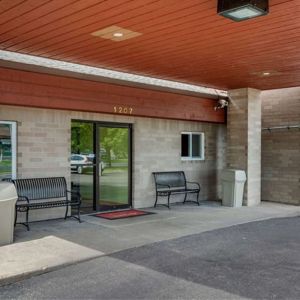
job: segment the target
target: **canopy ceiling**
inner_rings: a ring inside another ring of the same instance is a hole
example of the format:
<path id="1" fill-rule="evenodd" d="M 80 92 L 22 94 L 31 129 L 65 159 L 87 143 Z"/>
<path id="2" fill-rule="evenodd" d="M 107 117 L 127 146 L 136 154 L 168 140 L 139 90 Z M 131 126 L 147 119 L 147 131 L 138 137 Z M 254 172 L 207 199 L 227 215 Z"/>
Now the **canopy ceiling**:
<path id="1" fill-rule="evenodd" d="M 1 0 L 0 5 L 0 49 L 111 69 L 160 78 L 225 89 L 248 87 L 268 89 L 300 86 L 300 27 L 299 0 L 270 0 L 270 12 L 268 16 L 237 23 L 216 15 L 217 0 L 211 0 L 84 0 Z M 124 30 L 124 38 L 115 38 L 111 39 L 100 35 L 110 33 L 109 28 L 119 31 Z"/>

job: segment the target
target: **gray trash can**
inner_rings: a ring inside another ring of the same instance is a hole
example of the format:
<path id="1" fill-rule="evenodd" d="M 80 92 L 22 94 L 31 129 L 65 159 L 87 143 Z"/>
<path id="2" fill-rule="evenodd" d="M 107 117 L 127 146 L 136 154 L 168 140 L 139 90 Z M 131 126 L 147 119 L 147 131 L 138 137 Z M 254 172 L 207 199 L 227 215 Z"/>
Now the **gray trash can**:
<path id="1" fill-rule="evenodd" d="M 14 184 L 6 182 L 0 182 L 0 246 L 3 245 L 9 244 L 13 242 L 14 223 L 15 213 L 15 206 L 18 196 Z"/>
<path id="2" fill-rule="evenodd" d="M 246 175 L 245 171 L 241 170 L 227 169 L 228 170 L 223 170 L 221 178 L 222 178 L 222 188 L 223 192 L 222 199 L 222 205 L 224 206 L 237 207 L 241 207 L 243 203 L 244 184 L 245 184 L 246 179 Z"/>

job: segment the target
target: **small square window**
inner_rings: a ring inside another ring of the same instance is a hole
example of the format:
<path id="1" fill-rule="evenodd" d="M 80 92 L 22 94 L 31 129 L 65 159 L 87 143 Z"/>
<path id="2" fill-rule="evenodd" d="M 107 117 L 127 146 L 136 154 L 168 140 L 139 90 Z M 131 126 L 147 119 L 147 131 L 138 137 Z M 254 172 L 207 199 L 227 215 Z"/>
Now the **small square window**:
<path id="1" fill-rule="evenodd" d="M 204 160 L 204 133 L 194 132 L 182 132 L 181 135 L 181 156 L 182 160 Z"/>

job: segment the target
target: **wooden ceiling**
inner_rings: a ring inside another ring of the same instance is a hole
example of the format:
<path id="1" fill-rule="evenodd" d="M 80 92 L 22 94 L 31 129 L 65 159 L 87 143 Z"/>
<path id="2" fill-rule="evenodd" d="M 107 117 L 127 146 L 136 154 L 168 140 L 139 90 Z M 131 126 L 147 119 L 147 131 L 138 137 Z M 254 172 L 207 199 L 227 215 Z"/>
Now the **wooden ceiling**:
<path id="1" fill-rule="evenodd" d="M 216 15 L 217 0 L 67 0 L 0 0 L 0 49 L 50 58 L 144 75 L 225 89 L 248 87 L 267 89 L 300 86 L 300 0 L 270 0 L 270 12 L 268 16 L 237 23 Z M 133 38 L 118 42 L 91 35 L 92 33 L 110 26 L 117 26 L 142 34 Z M 263 71 L 271 74 L 263 77 Z"/>

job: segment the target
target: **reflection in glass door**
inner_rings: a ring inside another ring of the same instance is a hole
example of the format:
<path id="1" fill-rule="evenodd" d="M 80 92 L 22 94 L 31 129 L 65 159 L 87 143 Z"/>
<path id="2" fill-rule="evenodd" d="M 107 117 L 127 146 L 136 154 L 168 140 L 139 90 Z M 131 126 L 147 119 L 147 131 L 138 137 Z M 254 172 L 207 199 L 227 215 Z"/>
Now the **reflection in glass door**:
<path id="1" fill-rule="evenodd" d="M 82 213 L 88 213 L 92 212 L 95 208 L 94 201 L 94 174 L 95 170 L 94 139 L 94 123 L 72 121 L 71 132 L 71 154 L 70 158 L 71 176 L 71 186 L 72 190 L 80 193 L 82 198 L 82 202 L 81 209 Z"/>
<path id="2" fill-rule="evenodd" d="M 16 134 L 16 122 L 0 121 L 0 181 L 4 179 L 16 179 L 16 139 L 17 141 Z"/>
<path id="3" fill-rule="evenodd" d="M 98 164 L 99 198 L 97 205 L 100 210 L 108 210 L 129 207 L 130 205 L 130 164 L 131 166 L 130 159 L 130 129 L 127 125 L 126 127 L 107 125 L 99 125 L 98 132 L 99 150 L 99 155 L 100 159 Z"/>

